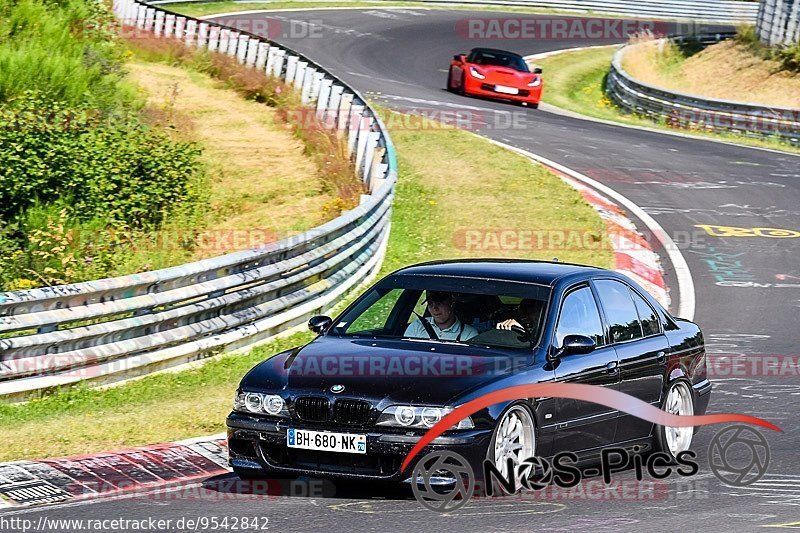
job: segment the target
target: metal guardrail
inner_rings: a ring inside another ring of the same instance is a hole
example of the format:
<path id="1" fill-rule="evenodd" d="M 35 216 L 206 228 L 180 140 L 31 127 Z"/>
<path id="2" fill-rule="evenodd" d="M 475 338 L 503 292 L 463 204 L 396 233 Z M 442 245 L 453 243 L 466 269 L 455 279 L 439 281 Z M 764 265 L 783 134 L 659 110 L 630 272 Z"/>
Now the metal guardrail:
<path id="1" fill-rule="evenodd" d="M 292 50 L 258 36 L 210 22 L 176 14 L 133 0 L 114 0 L 113 10 L 117 18 L 164 38 L 183 39 L 187 44 L 234 56 L 241 63 L 277 77 L 299 90 L 303 103 L 314 107 L 318 119 L 341 136 L 369 193 L 362 195 L 360 205 L 327 223 L 302 234 L 250 250 L 152 272 L 69 285 L 0 293 L 0 398 L 12 401 L 28 399 L 51 389 L 84 381 L 109 383 L 243 347 L 271 337 L 332 306 L 347 291 L 370 279 L 379 270 L 387 242 L 397 169 L 394 147 L 382 122 L 360 94 L 319 65 Z"/>
<path id="2" fill-rule="evenodd" d="M 800 1 L 794 0 L 761 0 L 757 18 L 756 31 L 761 41 L 769 46 L 782 45 L 787 45 L 800 42 Z"/>
<path id="3" fill-rule="evenodd" d="M 445 5 L 507 6 L 511 7 L 542 8 L 570 12 L 598 14 L 602 13 L 635 17 L 648 17 L 673 20 L 687 20 L 699 22 L 747 23 L 756 24 L 759 3 L 739 0 L 583 0 L 414 0 L 423 3 Z M 157 0 L 152 5 L 189 2 L 210 2 L 219 0 Z M 402 0 L 385 0 L 389 4 L 403 4 Z M 256 0 L 248 3 L 265 3 L 265 9 L 269 9 L 269 2 L 260 2 Z"/>
<path id="4" fill-rule="evenodd" d="M 640 44 L 622 46 L 614 55 L 607 80 L 606 91 L 610 98 L 626 110 L 679 128 L 696 129 L 733 133 L 760 138 L 778 138 L 793 144 L 800 144 L 800 109 L 785 108 L 699 97 L 695 95 L 671 91 L 646 84 L 636 80 L 625 71 L 622 66 L 625 53 L 632 46 L 640 46 Z M 687 37 L 671 37 L 673 41 L 680 42 L 686 39 L 697 39 L 702 45 L 708 45 L 732 37 L 735 33 L 725 33 Z"/>

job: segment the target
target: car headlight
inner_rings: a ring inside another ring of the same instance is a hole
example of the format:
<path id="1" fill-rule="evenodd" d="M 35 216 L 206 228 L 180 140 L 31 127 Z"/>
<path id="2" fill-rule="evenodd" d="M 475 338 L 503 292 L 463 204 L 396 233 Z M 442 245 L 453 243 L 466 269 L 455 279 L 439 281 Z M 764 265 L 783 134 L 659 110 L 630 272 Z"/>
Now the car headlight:
<path id="1" fill-rule="evenodd" d="M 527 85 L 530 87 L 537 87 L 541 85 L 541 78 L 537 76 Z"/>
<path id="2" fill-rule="evenodd" d="M 377 425 L 398 427 L 415 428 L 429 428 L 439 422 L 442 418 L 454 409 L 450 407 L 441 408 L 437 407 L 416 406 L 404 405 L 395 405 L 387 408 L 382 412 L 377 422 Z M 466 417 L 451 429 L 470 429 L 475 427 L 470 417 Z"/>
<path id="3" fill-rule="evenodd" d="M 239 391 L 235 397 L 233 408 L 235 411 L 259 414 L 266 414 L 274 416 L 281 416 L 288 417 L 289 413 L 283 398 L 278 395 Z"/>
<path id="4" fill-rule="evenodd" d="M 484 79 L 487 77 L 479 71 L 474 67 L 470 66 L 470 72 L 472 76 L 478 79 Z"/>

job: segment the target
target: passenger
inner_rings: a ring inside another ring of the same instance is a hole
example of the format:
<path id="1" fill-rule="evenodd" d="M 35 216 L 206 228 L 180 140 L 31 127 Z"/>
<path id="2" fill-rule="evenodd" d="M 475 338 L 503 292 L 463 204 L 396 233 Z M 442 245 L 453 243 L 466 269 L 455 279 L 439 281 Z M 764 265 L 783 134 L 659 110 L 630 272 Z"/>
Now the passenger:
<path id="1" fill-rule="evenodd" d="M 405 332 L 405 337 L 430 339 L 431 338 L 421 320 L 425 320 L 430 324 L 438 339 L 443 340 L 465 341 L 477 335 L 477 331 L 472 326 L 464 324 L 459 320 L 454 311 L 455 301 L 450 293 L 438 291 L 426 291 L 427 308 L 431 316 L 424 318 L 419 318 L 410 324 Z"/>

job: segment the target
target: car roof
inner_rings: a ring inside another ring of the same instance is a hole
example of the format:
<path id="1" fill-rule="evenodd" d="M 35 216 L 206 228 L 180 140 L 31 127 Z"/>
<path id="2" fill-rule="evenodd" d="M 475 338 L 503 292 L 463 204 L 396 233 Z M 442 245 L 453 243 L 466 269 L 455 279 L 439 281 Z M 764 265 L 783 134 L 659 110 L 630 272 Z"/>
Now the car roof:
<path id="1" fill-rule="evenodd" d="M 482 47 L 473 48 L 470 52 L 471 53 L 479 51 L 480 52 L 496 53 L 508 55 L 517 57 L 522 58 L 521 55 L 511 51 L 489 48 Z"/>
<path id="2" fill-rule="evenodd" d="M 464 259 L 458 260 L 435 261 L 418 264 L 403 268 L 392 274 L 396 275 L 443 276 L 474 278 L 484 278 L 552 285 L 558 280 L 567 276 L 583 274 L 589 276 L 603 272 L 610 272 L 597 267 L 558 262 L 510 259 Z"/>

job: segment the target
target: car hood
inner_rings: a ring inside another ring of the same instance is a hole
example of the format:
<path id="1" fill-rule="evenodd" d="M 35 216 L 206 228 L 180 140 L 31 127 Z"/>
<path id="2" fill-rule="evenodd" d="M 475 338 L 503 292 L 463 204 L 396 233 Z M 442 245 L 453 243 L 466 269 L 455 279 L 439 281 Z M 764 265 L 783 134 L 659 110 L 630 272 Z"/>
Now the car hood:
<path id="1" fill-rule="evenodd" d="M 292 398 L 308 394 L 365 399 L 379 406 L 401 403 L 447 405 L 461 394 L 480 386 L 502 378 L 514 370 L 532 364 L 532 354 L 469 346 L 424 341 L 357 339 L 324 336 L 301 348 L 281 353 L 257 365 L 242 380 L 241 387 L 246 390 L 284 393 L 284 397 Z"/>
<path id="2" fill-rule="evenodd" d="M 491 66 L 475 66 L 487 77 L 483 81 L 487 83 L 505 84 L 513 86 L 524 85 L 531 82 L 534 77 L 534 73 L 518 71 L 507 67 Z"/>

